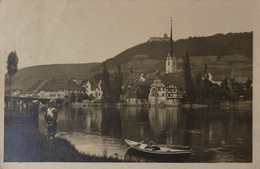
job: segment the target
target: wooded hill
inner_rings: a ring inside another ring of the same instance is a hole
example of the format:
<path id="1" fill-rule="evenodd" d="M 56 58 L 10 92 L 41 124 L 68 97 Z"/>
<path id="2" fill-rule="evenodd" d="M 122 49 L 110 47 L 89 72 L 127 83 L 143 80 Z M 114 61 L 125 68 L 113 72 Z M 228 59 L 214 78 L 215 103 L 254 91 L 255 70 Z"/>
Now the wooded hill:
<path id="1" fill-rule="evenodd" d="M 245 33 L 229 33 L 225 35 L 219 34 L 207 37 L 191 37 L 187 39 L 181 39 L 174 42 L 174 51 L 178 61 L 178 68 L 182 70 L 182 61 L 181 57 L 188 51 L 191 57 L 191 61 L 192 71 L 196 71 L 203 70 L 204 64 L 208 64 L 208 70 L 213 74 L 214 78 L 221 79 L 225 76 L 232 74 L 235 74 L 243 80 L 247 80 L 248 76 L 252 78 L 252 74 L 253 32 L 247 32 Z M 165 61 L 169 48 L 169 43 L 166 41 L 155 42 L 157 41 L 148 42 L 137 45 L 122 52 L 116 56 L 105 61 L 102 63 L 106 64 L 109 71 L 114 74 L 118 64 L 121 65 L 122 72 L 126 75 L 131 70 L 138 74 L 139 73 L 145 73 L 146 77 L 158 70 L 159 70 L 163 73 L 165 70 Z M 102 64 L 98 63 L 90 63 L 88 64 L 69 64 L 47 65 L 29 67 L 20 69 L 14 77 L 13 89 L 27 89 L 39 80 L 46 80 L 56 78 L 91 78 L 94 74 L 102 72 L 103 68 Z M 127 75 L 123 78 L 126 79 Z"/>
<path id="2" fill-rule="evenodd" d="M 88 63 L 86 64 L 60 64 L 48 65 L 34 66 L 20 69 L 14 76 L 13 89 L 20 89 L 24 90 L 28 89 L 39 80 L 48 80 L 56 78 L 57 79 L 67 79 L 78 78 L 83 79 L 92 77 L 92 74 L 89 73 L 92 68 L 100 64 L 101 63 Z M 6 83 L 6 87 L 8 88 L 8 83 Z"/>
<path id="3" fill-rule="evenodd" d="M 231 55 L 242 55 L 251 60 L 253 51 L 252 49 L 253 45 L 253 32 L 247 32 L 245 33 L 229 33 L 225 35 L 223 34 L 217 34 L 212 36 L 206 37 L 191 37 L 187 39 L 181 39 L 174 42 L 174 47 L 175 57 L 179 58 L 184 55 L 187 50 L 191 57 L 195 56 L 217 56 L 220 61 L 222 56 Z M 115 69 L 117 64 L 124 65 L 126 69 L 132 65 L 128 63 L 132 60 L 144 60 L 145 58 L 147 64 L 149 58 L 152 61 L 156 60 L 157 64 L 155 64 L 156 68 L 163 70 L 162 67 L 164 64 L 160 66 L 158 60 L 165 61 L 169 48 L 169 43 L 166 41 L 155 41 L 153 42 L 146 42 L 133 47 L 126 50 L 114 57 L 109 59 L 104 62 L 108 67 L 108 69 Z M 101 67 L 96 67 L 91 71 L 97 71 L 101 69 Z M 155 67 L 149 67 L 153 70 Z"/>

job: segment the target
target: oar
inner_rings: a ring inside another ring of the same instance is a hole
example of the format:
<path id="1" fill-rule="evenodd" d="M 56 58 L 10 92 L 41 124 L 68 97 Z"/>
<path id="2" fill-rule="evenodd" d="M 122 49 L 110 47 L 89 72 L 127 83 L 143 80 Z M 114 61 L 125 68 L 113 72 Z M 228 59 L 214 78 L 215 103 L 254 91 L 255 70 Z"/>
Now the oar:
<path id="1" fill-rule="evenodd" d="M 143 142 L 144 142 L 144 140 L 139 142 L 138 143 L 131 146 L 127 148 L 122 150 L 122 151 L 127 150 Z"/>
<path id="2" fill-rule="evenodd" d="M 139 142 L 138 143 L 127 148 L 120 151 L 124 151 L 129 149 L 143 142 L 144 142 L 144 140 Z M 118 155 L 118 153 L 114 153 L 114 155 Z"/>
<path id="3" fill-rule="evenodd" d="M 169 146 L 173 147 L 186 148 L 190 148 L 190 146 L 186 146 L 178 145 L 173 145 L 175 144 L 170 145 L 158 144 L 160 145 L 156 145 L 160 147 L 161 146 L 167 146 L 165 147 Z"/>

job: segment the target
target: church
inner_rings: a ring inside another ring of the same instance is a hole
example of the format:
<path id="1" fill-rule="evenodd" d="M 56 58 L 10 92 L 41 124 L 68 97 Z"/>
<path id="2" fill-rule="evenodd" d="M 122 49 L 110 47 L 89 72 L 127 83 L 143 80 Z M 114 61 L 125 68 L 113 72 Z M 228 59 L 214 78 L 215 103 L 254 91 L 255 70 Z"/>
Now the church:
<path id="1" fill-rule="evenodd" d="M 174 54 L 174 50 L 172 36 L 172 19 L 171 21 L 171 30 L 169 42 L 169 50 L 166 60 L 166 74 L 172 73 L 176 72 L 177 68 L 177 60 Z"/>
<path id="2" fill-rule="evenodd" d="M 164 76 L 160 77 L 158 76 L 155 78 L 150 86 L 150 91 L 148 97 L 150 107 L 154 105 L 171 106 L 177 107 L 181 106 L 181 101 L 183 98 L 183 90 L 182 85 L 180 81 L 177 77 L 180 70 L 177 69 L 177 59 L 175 55 L 174 54 L 173 42 L 172 37 L 172 19 L 171 21 L 171 30 L 169 42 L 169 49 L 168 54 L 166 58 L 166 74 L 171 74 L 171 76 Z M 169 78 L 171 77 L 176 77 L 174 78 Z M 167 78 L 162 78 L 165 77 Z"/>

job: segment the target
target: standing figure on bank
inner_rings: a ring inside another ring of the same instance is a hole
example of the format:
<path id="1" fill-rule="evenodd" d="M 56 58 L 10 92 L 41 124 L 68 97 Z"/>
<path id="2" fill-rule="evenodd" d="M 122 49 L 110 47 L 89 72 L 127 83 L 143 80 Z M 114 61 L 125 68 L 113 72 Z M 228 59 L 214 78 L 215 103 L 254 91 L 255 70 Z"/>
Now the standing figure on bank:
<path id="1" fill-rule="evenodd" d="M 53 140 L 55 136 L 57 128 L 57 122 L 58 112 L 56 108 L 56 100 L 52 98 L 53 99 L 50 99 L 49 103 L 49 107 L 46 112 L 45 117 L 45 121 L 48 132 L 47 139 L 48 144 L 51 145 L 53 144 Z"/>

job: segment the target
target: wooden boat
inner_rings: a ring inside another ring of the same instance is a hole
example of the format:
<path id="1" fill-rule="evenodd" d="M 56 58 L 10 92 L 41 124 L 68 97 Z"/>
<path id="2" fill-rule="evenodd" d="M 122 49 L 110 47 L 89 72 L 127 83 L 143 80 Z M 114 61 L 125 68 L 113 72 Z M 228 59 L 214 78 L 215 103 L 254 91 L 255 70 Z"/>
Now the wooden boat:
<path id="1" fill-rule="evenodd" d="M 127 139 L 125 139 L 125 143 L 129 146 L 131 146 L 128 148 L 131 148 L 140 152 L 152 155 L 168 155 L 166 156 L 172 155 L 176 156 L 177 155 L 186 156 L 191 154 L 191 150 L 187 150 L 173 149 L 165 147 L 159 147 L 155 145 L 154 145 L 150 148 L 148 148 L 148 145 L 142 142 L 137 142 Z"/>

